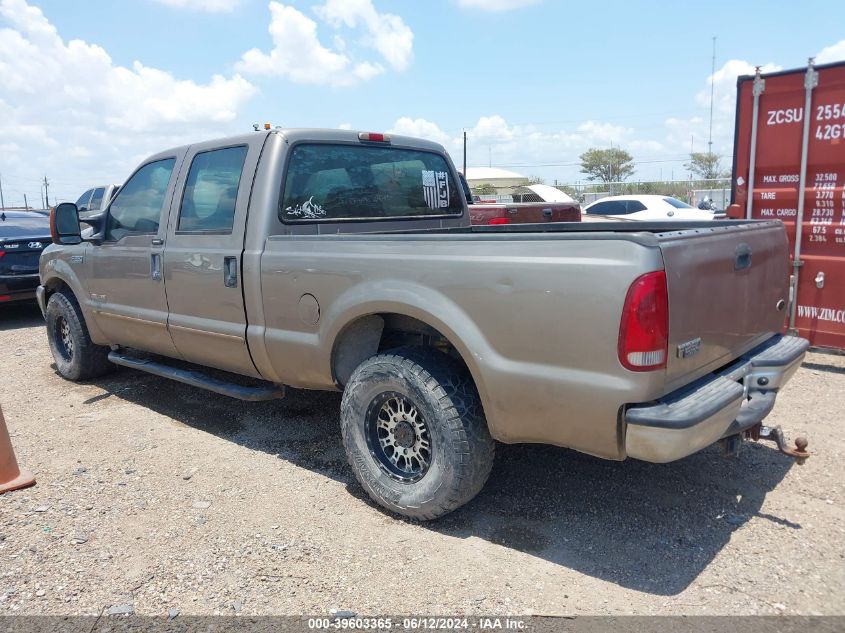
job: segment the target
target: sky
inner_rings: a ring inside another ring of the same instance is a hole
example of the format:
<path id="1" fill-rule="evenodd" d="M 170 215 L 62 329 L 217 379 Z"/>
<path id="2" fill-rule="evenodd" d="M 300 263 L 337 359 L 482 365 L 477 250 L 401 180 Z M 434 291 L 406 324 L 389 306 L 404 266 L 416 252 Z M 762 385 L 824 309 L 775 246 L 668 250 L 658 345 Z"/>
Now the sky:
<path id="1" fill-rule="evenodd" d="M 74 200 L 86 189 L 99 184 L 122 182 L 146 156 L 173 146 L 250 131 L 254 122 L 290 127 L 337 127 L 420 136 L 443 143 L 460 169 L 464 129 L 468 138 L 468 165 L 502 167 L 555 184 L 583 181 L 577 157 L 589 147 L 622 147 L 634 156 L 637 180 L 685 178 L 689 151 L 706 151 L 709 132 L 712 38 L 716 37 L 712 142 L 729 169 L 732 151 L 736 77 L 762 65 L 764 71 L 804 66 L 811 55 L 820 63 L 845 60 L 845 2 L 722 1 L 657 3 L 608 0 L 598 3 L 551 0 L 79 0 L 0 0 L 0 177 L 6 206 L 40 205 L 43 177 L 48 178 L 51 200 Z"/>

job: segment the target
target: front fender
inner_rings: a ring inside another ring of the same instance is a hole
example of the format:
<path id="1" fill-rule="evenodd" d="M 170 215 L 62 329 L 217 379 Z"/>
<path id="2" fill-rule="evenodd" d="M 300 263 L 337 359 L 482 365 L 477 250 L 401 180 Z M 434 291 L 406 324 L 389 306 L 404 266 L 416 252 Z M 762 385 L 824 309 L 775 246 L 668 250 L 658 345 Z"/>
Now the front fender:
<path id="1" fill-rule="evenodd" d="M 39 263 L 40 281 L 46 292 L 45 301 L 45 306 L 50 294 L 63 285 L 68 287 L 73 293 L 81 309 L 92 342 L 99 345 L 107 345 L 108 341 L 98 326 L 94 318 L 90 298 L 79 276 L 80 269 L 84 273 L 88 266 L 87 257 L 88 244 L 84 244 L 79 247 L 64 248 L 60 246 L 52 245 L 43 252 Z M 75 261 L 79 257 L 83 261 Z"/>

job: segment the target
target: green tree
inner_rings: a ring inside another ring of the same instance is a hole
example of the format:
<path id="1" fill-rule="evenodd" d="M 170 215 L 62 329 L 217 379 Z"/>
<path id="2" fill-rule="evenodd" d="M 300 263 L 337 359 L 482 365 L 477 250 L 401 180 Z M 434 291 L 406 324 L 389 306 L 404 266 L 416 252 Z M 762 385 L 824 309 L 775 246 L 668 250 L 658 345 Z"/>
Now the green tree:
<path id="1" fill-rule="evenodd" d="M 730 176 L 722 169 L 721 162 L 721 156 L 717 154 L 709 152 L 695 152 L 690 155 L 690 161 L 684 165 L 690 172 L 698 178 L 704 180 L 721 178 Z"/>
<path id="2" fill-rule="evenodd" d="M 473 194 L 478 195 L 495 195 L 497 192 L 496 188 L 490 183 L 484 183 L 472 187 L 471 190 Z"/>
<path id="3" fill-rule="evenodd" d="M 632 156 L 627 151 L 617 148 L 604 149 L 592 148 L 580 155 L 581 167 L 581 172 L 585 174 L 590 181 L 600 181 L 606 183 L 624 181 L 634 173 L 635 169 Z"/>

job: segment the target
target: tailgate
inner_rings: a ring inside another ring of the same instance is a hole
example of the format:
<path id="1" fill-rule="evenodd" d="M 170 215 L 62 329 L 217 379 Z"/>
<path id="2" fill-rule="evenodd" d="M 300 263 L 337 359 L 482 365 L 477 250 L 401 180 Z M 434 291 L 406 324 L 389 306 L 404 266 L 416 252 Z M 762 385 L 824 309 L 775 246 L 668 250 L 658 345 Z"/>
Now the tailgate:
<path id="1" fill-rule="evenodd" d="M 788 300 L 788 250 L 785 230 L 781 222 L 754 222 L 747 224 L 671 232 L 658 234 L 666 272 L 669 302 L 669 335 L 667 373 L 667 389 L 671 391 L 729 362 L 783 328 Z"/>

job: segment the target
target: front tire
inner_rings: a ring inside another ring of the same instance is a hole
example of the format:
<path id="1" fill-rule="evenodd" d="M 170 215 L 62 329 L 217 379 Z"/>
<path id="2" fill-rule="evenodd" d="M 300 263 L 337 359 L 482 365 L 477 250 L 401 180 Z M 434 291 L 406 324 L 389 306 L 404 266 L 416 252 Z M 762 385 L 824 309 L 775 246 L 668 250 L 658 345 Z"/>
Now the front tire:
<path id="1" fill-rule="evenodd" d="M 79 304 L 73 295 L 58 291 L 50 296 L 46 309 L 47 334 L 50 347 L 58 373 L 64 378 L 75 381 L 96 378 L 108 372 L 113 366 L 108 360 L 109 348 L 92 343 Z"/>
<path id="2" fill-rule="evenodd" d="M 349 462 L 359 482 L 375 502 L 391 511 L 410 518 L 428 520 L 443 516 L 471 500 L 485 484 L 493 464 L 495 444 L 489 433 L 478 394 L 469 372 L 458 362 L 445 354 L 429 348 L 404 347 L 369 358 L 356 369 L 345 388 L 341 408 L 342 435 Z"/>

